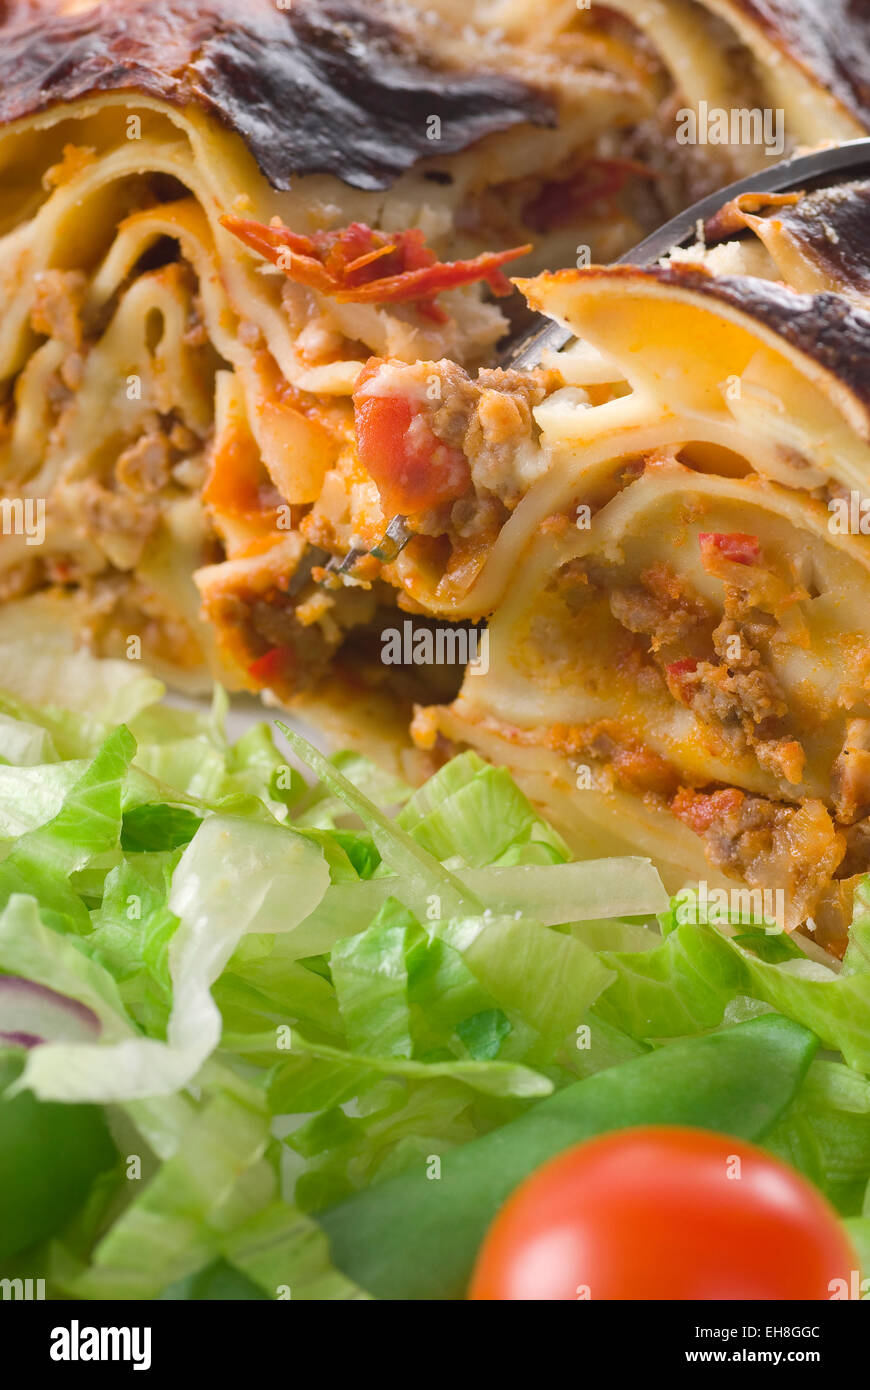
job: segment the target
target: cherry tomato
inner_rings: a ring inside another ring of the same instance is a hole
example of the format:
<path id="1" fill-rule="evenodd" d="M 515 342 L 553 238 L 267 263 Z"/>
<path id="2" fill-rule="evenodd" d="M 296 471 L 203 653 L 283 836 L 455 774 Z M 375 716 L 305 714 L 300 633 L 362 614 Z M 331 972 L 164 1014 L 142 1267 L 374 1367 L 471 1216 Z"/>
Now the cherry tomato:
<path id="1" fill-rule="evenodd" d="M 478 1256 L 469 1295 L 473 1300 L 639 1300 L 829 1299 L 832 1279 L 848 1278 L 858 1264 L 841 1225 L 823 1197 L 795 1171 L 742 1139 L 681 1127 L 650 1127 L 614 1132 L 573 1148 L 541 1167 L 519 1187 L 496 1216 Z"/>

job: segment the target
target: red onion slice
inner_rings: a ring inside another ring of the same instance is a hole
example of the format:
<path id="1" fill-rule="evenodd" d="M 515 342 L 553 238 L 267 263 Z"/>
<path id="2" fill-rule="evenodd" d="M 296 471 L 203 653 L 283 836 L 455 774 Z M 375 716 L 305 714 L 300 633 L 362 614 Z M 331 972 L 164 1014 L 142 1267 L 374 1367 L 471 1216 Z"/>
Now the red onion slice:
<path id="1" fill-rule="evenodd" d="M 90 1008 L 78 1001 L 32 981 L 12 976 L 0 975 L 0 1045 L 32 1047 L 48 1042 L 92 1042 L 100 1035 L 101 1027 L 98 1017 Z"/>

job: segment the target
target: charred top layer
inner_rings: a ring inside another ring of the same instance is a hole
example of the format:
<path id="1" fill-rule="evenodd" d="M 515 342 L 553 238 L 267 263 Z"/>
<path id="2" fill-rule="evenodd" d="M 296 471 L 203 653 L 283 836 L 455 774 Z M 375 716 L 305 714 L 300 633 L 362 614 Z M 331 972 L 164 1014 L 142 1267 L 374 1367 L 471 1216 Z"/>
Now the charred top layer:
<path id="1" fill-rule="evenodd" d="M 821 189 L 805 196 L 797 203 L 778 209 L 775 215 L 785 230 L 803 246 L 835 285 L 850 286 L 857 290 L 870 290 L 870 181 L 862 180 Z"/>
<path id="2" fill-rule="evenodd" d="M 721 210 L 705 223 L 704 234 L 707 245 L 744 233 L 752 215 L 766 216 L 799 245 L 803 253 L 816 264 L 832 289 L 849 288 L 863 292 L 870 292 L 870 180 L 862 179 L 820 188 L 812 192 L 785 195 L 743 194 L 725 204 Z"/>
<path id="3" fill-rule="evenodd" d="M 281 10 L 276 0 L 246 0 L 243 7 L 226 0 L 105 0 L 86 12 L 64 15 L 52 0 L 26 0 L 0 9 L 0 125 L 100 92 L 133 91 L 180 106 L 197 104 L 241 136 L 268 181 L 277 189 L 287 190 L 295 174 L 328 173 L 359 189 L 383 189 L 424 157 L 458 152 L 486 134 L 524 123 L 555 125 L 555 106 L 549 95 L 496 72 L 444 69 L 425 57 L 406 32 L 349 0 L 295 0 Z M 429 139 L 429 117 L 440 119 L 440 140 Z"/>
<path id="4" fill-rule="evenodd" d="M 730 0 L 733 10 L 742 12 L 762 30 L 778 48 L 801 66 L 816 83 L 826 88 L 861 122 L 870 125 L 870 0 Z"/>

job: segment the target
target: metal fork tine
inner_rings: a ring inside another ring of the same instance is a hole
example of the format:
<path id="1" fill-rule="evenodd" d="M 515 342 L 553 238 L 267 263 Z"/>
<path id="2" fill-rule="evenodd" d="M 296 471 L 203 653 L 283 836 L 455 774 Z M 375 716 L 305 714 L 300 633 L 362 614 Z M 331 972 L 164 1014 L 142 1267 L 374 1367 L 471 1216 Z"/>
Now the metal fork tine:
<path id="1" fill-rule="evenodd" d="M 289 582 L 285 591 L 289 596 L 294 597 L 299 593 L 311 576 L 312 569 L 320 565 L 326 565 L 330 558 L 327 552 L 315 546 L 308 545 L 302 555 L 296 569 Z"/>
<path id="2" fill-rule="evenodd" d="M 325 567 L 328 572 L 338 575 L 342 575 L 349 572 L 355 565 L 357 561 L 368 553 L 364 549 L 352 548 L 343 558 L 333 557 L 329 560 Z"/>
<path id="3" fill-rule="evenodd" d="M 406 516 L 396 514 L 390 521 L 382 539 L 376 547 L 371 552 L 375 557 L 385 563 L 392 563 L 411 538 L 412 532 L 408 529 Z"/>
<path id="4" fill-rule="evenodd" d="M 381 540 L 370 552 L 363 549 L 353 548 L 340 561 L 335 557 L 326 565 L 326 569 L 335 574 L 344 574 L 352 570 L 358 560 L 369 553 L 384 563 L 392 563 L 411 538 L 412 534 L 407 525 L 407 518 L 402 515 L 396 515 L 391 519 Z"/>

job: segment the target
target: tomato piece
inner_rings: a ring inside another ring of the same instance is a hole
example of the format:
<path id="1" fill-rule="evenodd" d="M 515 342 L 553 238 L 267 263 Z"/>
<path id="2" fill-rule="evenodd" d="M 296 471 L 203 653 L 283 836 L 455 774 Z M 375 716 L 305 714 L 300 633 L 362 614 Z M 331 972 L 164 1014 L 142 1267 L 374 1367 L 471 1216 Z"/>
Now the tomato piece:
<path id="1" fill-rule="evenodd" d="M 670 810 L 697 834 L 703 834 L 716 821 L 720 821 L 738 812 L 743 801 L 745 793 L 736 788 L 724 788 L 711 793 L 697 792 L 689 788 L 685 787 L 680 789 L 671 803 Z"/>
<path id="2" fill-rule="evenodd" d="M 471 259 L 452 262 L 434 262 L 391 275 L 382 274 L 367 284 L 336 289 L 336 298 L 343 302 L 396 302 L 426 300 L 445 290 L 485 280 L 496 296 L 503 297 L 511 293 L 511 284 L 500 268 L 510 260 L 528 254 L 532 245 L 527 244 L 499 252 L 485 253 Z"/>
<path id="3" fill-rule="evenodd" d="M 593 203 L 618 195 L 632 176 L 653 180 L 658 177 L 656 172 L 634 160 L 591 158 L 582 167 L 566 179 L 545 182 L 533 198 L 526 203 L 522 210 L 523 221 L 536 232 L 549 232 L 560 227 L 569 226 L 582 217 Z"/>
<path id="4" fill-rule="evenodd" d="M 273 683 L 292 680 L 296 667 L 296 654 L 292 648 L 286 645 L 273 647 L 249 664 L 248 672 L 260 685 L 267 686 Z"/>
<path id="5" fill-rule="evenodd" d="M 675 697 L 685 704 L 690 702 L 692 693 L 691 684 L 687 679 L 697 668 L 699 664 L 698 659 L 690 658 L 683 658 L 666 665 L 665 672 L 668 688 Z"/>
<path id="6" fill-rule="evenodd" d="M 367 224 L 355 222 L 343 228 L 317 231 L 311 236 L 295 233 L 278 221 L 267 224 L 227 214 L 220 219 L 222 225 L 253 249 L 280 267 L 290 279 L 335 297 L 342 302 L 412 302 L 423 315 L 443 323 L 449 318 L 435 297 L 445 290 L 484 280 L 496 296 L 510 295 L 512 286 L 500 267 L 532 250 L 530 243 L 497 252 L 485 252 L 469 260 L 442 263 L 426 245 L 422 231 L 418 227 L 391 233 L 370 228 Z"/>
<path id="7" fill-rule="evenodd" d="M 760 544 L 757 536 L 737 532 L 733 533 L 700 533 L 699 538 L 702 562 L 706 570 L 715 572 L 716 561 L 721 559 L 748 566 L 757 564 L 761 557 Z"/>
<path id="8" fill-rule="evenodd" d="M 794 1170 L 740 1138 L 687 1128 L 649 1127 L 611 1133 L 571 1149 L 543 1166 L 517 1189 L 493 1222 L 478 1257 L 469 1296 L 473 1300 L 603 1300 L 830 1299 L 834 1280 L 847 1279 L 859 1265 L 841 1224 L 822 1196 Z"/>
<path id="9" fill-rule="evenodd" d="M 364 385 L 372 374 L 367 368 L 361 375 L 354 398 L 357 450 L 361 461 L 377 486 L 386 515 L 412 515 L 461 497 L 469 490 L 471 483 L 470 467 L 463 453 L 441 441 L 430 428 L 420 407 L 405 396 L 365 394 Z"/>

